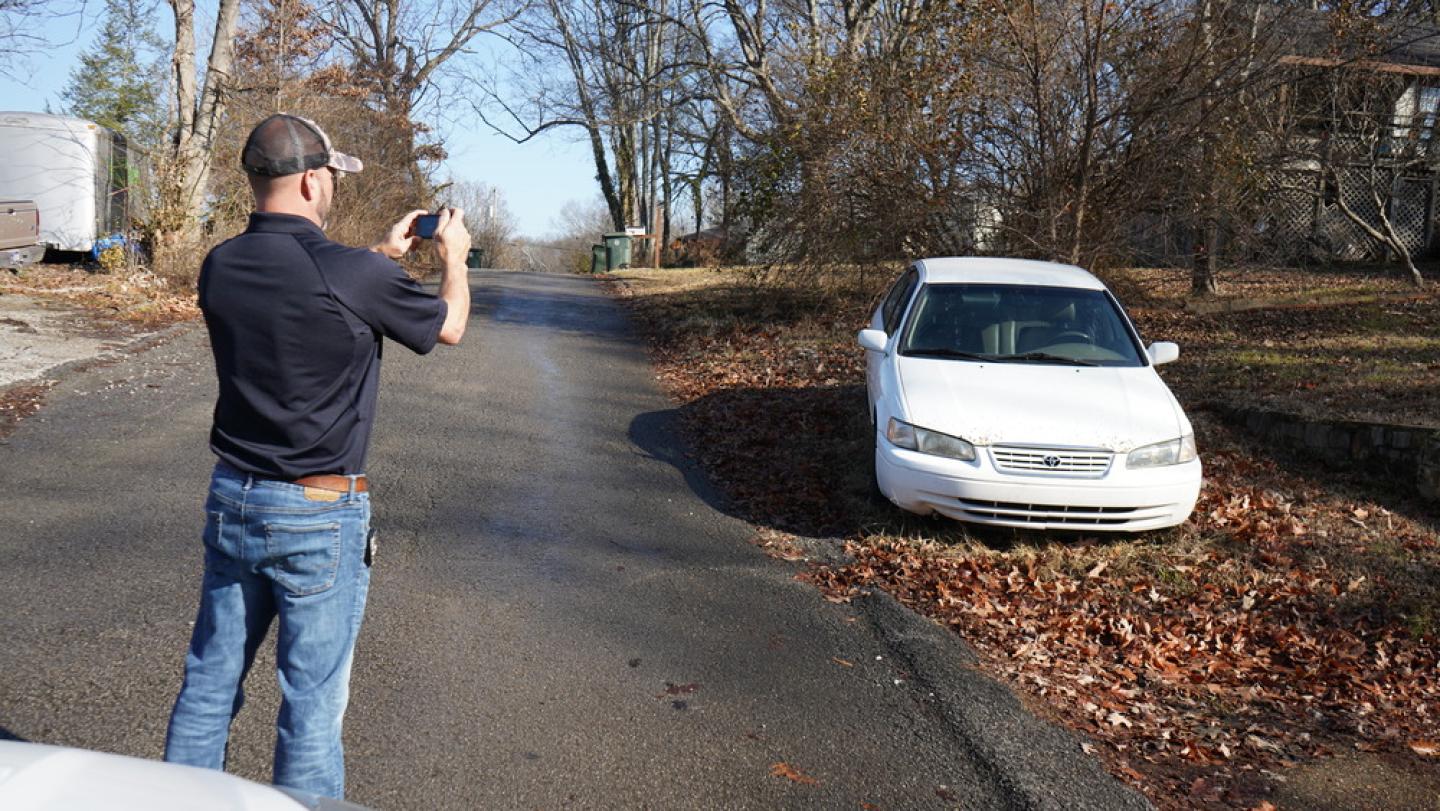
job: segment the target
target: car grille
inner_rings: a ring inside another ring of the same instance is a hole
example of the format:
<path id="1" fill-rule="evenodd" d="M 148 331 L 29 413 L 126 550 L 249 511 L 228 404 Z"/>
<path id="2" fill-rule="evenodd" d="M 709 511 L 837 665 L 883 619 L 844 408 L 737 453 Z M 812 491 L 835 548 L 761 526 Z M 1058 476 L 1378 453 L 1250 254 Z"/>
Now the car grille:
<path id="1" fill-rule="evenodd" d="M 997 470 L 1004 473 L 1095 478 L 1103 477 L 1107 473 L 1114 455 L 1106 450 L 1092 450 L 1024 448 L 998 446 L 991 449 L 991 456 Z"/>
<path id="2" fill-rule="evenodd" d="M 1154 517 L 1157 507 L 1107 507 L 1034 504 L 958 499 L 955 503 L 962 511 L 974 519 L 987 521 L 1020 524 L 1044 524 L 1050 526 L 1090 527 L 1103 526 L 1119 526 Z"/>

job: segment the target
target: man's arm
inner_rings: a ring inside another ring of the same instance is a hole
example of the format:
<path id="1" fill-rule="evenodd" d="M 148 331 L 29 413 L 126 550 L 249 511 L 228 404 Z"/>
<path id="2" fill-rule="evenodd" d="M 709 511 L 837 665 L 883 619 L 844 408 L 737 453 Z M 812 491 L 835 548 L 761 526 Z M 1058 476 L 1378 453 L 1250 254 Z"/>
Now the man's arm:
<path id="1" fill-rule="evenodd" d="M 463 222 L 463 210 L 456 208 L 449 208 L 441 211 L 435 237 L 436 254 L 444 269 L 439 292 L 440 297 L 447 304 L 447 313 L 438 337 L 439 342 L 449 345 L 456 345 L 461 341 L 470 317 L 470 292 L 466 262 L 471 244 L 471 237 Z"/>

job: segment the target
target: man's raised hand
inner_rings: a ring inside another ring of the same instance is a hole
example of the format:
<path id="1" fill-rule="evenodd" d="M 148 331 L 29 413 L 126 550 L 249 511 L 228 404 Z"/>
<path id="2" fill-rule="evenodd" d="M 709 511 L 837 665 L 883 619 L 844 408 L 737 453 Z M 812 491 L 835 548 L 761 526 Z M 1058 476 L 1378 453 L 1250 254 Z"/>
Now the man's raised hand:
<path id="1" fill-rule="evenodd" d="M 439 220 L 434 238 L 437 257 L 444 267 L 465 267 L 471 243 L 471 237 L 463 222 L 463 210 L 456 208 L 444 208 L 439 213 Z"/>
<path id="2" fill-rule="evenodd" d="M 420 238 L 413 235 L 413 227 L 415 219 L 419 216 L 428 213 L 424 210 L 413 210 L 403 217 L 391 227 L 381 242 L 369 249 L 375 252 L 380 253 L 392 259 L 397 260 L 416 247 Z"/>

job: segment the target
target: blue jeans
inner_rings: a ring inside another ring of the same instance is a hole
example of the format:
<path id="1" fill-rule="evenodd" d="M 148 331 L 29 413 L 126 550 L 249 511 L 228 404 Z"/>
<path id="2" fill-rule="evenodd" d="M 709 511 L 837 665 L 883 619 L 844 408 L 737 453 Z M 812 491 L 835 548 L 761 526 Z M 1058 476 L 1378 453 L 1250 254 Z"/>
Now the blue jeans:
<path id="1" fill-rule="evenodd" d="M 284 482 L 255 479 L 220 462 L 215 468 L 205 509 L 205 564 L 200 604 L 186 661 L 184 681 L 168 726 L 165 761 L 223 770 L 230 724 L 244 702 L 243 681 L 274 618 L 278 617 L 277 666 L 282 702 L 277 722 L 274 783 L 340 799 L 345 786 L 341 728 L 348 697 L 352 656 L 367 597 L 370 572 L 364 558 L 371 508 L 367 493 L 327 493 Z"/>

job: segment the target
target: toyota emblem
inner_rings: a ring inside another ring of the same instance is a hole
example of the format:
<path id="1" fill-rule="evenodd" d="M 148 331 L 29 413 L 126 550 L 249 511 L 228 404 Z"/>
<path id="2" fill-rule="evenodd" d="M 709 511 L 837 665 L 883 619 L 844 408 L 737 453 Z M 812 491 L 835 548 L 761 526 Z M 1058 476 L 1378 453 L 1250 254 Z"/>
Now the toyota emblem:
<path id="1" fill-rule="evenodd" d="M 1043 460 L 1044 463 L 1047 468 L 1055 468 L 1060 465 L 1061 461 L 1057 456 L 1051 455 L 1046 455 Z"/>

